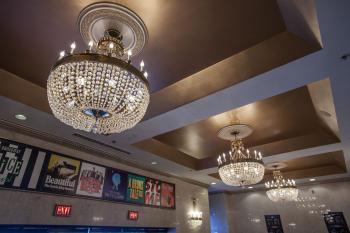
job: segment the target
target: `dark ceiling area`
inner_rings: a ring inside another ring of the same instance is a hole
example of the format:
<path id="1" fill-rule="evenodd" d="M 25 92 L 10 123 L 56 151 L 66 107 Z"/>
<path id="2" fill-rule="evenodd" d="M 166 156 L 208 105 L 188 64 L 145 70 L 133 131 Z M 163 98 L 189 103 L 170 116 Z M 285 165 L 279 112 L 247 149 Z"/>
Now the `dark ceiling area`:
<path id="1" fill-rule="evenodd" d="M 173 0 L 167 1 L 151 0 L 139 5 L 140 1 L 133 0 L 131 1 L 114 1 L 124 5 L 139 14 L 144 21 L 149 32 L 149 39 L 144 51 L 135 60 L 135 64 L 139 63 L 141 58 L 145 60 L 151 76 L 151 87 L 153 91 L 157 91 L 201 70 L 267 39 L 285 30 L 285 26 L 276 1 L 268 0 L 263 2 L 251 0 L 247 1 L 221 1 L 218 5 L 214 0 L 198 1 L 179 1 Z M 68 48 L 71 42 L 76 41 L 79 49 L 84 50 L 86 46 L 81 39 L 77 25 L 77 18 L 80 12 L 84 7 L 98 1 L 62 1 L 58 0 L 48 1 L 15 1 L 2 2 L 1 12 L 2 18 L 2 30 L 6 32 L 6 37 L 1 37 L 1 50 L 10 56 L 1 57 L 0 65 L 5 69 L 42 87 L 46 87 L 46 80 L 52 65 L 57 58 L 60 51 Z"/>
<path id="2" fill-rule="evenodd" d="M 133 64 L 139 64 L 142 58 L 150 75 L 151 103 L 144 119 L 148 119 L 250 78 L 313 52 L 321 48 L 319 43 L 305 37 L 303 30 L 309 22 L 315 20 L 313 5 L 305 7 L 303 14 L 304 22 L 290 28 L 289 21 L 299 16 L 297 10 L 285 4 L 278 3 L 274 0 L 262 1 L 251 0 L 247 1 L 220 1 L 220 5 L 214 0 L 184 2 L 175 0 L 167 1 L 154 0 L 141 4 L 137 0 L 115 2 L 124 5 L 140 15 L 148 30 L 149 38 L 144 50 L 133 59 Z M 77 18 L 81 10 L 88 5 L 99 1 L 40 1 L 36 0 L 21 2 L 15 1 L 6 1 L 0 9 L 3 18 L 1 26 L 8 36 L 0 38 L 0 47 L 3 53 L 10 55 L 0 57 L 0 64 L 2 68 L 40 87 L 45 88 L 49 72 L 53 64 L 58 58 L 60 50 L 69 50 L 69 46 L 74 40 L 77 44 L 77 50 L 84 51 L 87 47 L 82 40 L 77 25 Z M 291 8 L 287 18 L 282 15 L 286 7 Z M 46 103 L 41 102 L 37 104 L 43 107 Z M 253 62 L 260 59 L 259 63 Z"/>

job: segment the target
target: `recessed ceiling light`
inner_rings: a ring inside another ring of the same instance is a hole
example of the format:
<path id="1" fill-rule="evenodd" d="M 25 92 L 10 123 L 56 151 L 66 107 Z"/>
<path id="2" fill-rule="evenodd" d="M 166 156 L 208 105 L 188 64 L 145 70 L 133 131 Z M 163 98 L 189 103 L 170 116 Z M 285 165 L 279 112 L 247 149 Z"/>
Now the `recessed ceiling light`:
<path id="1" fill-rule="evenodd" d="M 308 180 L 312 182 L 315 181 L 317 180 L 315 178 L 312 178 Z"/>
<path id="2" fill-rule="evenodd" d="M 216 185 L 216 183 L 215 182 L 211 182 L 211 185 Z"/>
<path id="3" fill-rule="evenodd" d="M 156 165 L 159 164 L 155 161 L 151 162 L 152 165 Z"/>
<path id="4" fill-rule="evenodd" d="M 15 117 L 16 119 L 21 120 L 26 120 L 27 118 L 25 115 L 21 114 L 16 114 Z"/>
<path id="5" fill-rule="evenodd" d="M 248 189 L 253 189 L 253 187 L 251 186 L 249 186 Z"/>

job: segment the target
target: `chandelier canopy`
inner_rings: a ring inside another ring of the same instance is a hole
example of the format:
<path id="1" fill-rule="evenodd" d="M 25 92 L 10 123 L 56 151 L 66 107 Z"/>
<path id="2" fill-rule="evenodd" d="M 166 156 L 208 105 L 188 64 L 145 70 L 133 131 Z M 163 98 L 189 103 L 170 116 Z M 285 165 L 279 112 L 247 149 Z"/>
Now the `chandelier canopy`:
<path id="1" fill-rule="evenodd" d="M 77 44 L 72 44 L 69 52 L 61 51 L 59 59 L 52 69 L 47 82 L 47 91 L 49 104 L 55 117 L 66 124 L 81 130 L 102 134 L 119 133 L 136 125 L 143 117 L 147 109 L 150 98 L 148 76 L 144 69 L 144 62 L 142 61 L 139 69 L 133 66 L 130 59 L 133 52 L 140 52 L 147 38 L 146 29 L 141 19 L 133 12 L 119 5 L 108 3 L 101 3 L 90 6 L 83 10 L 79 18 L 80 31 L 85 41 L 89 39 L 87 51 L 80 53 L 74 53 Z M 127 32 L 124 39 L 122 32 Z"/>
<path id="2" fill-rule="evenodd" d="M 298 196 L 298 190 L 296 186 L 295 181 L 290 179 L 284 179 L 284 178 L 280 170 L 276 170 L 274 171 L 273 172 L 273 180 L 265 183 L 265 187 L 267 188 L 267 195 L 270 200 L 275 202 L 280 201 L 296 201 Z"/>
<path id="3" fill-rule="evenodd" d="M 239 186 L 252 185 L 257 183 L 261 181 L 264 175 L 265 168 L 262 160 L 262 156 L 260 152 L 255 151 L 251 152 L 247 149 L 245 149 L 242 139 L 252 133 L 252 129 L 247 125 L 239 124 L 228 126 L 219 131 L 218 136 L 223 139 L 231 141 L 231 150 L 227 153 L 220 154 L 217 160 L 218 162 L 218 166 L 219 174 L 223 182 L 228 185 L 235 186 Z"/>

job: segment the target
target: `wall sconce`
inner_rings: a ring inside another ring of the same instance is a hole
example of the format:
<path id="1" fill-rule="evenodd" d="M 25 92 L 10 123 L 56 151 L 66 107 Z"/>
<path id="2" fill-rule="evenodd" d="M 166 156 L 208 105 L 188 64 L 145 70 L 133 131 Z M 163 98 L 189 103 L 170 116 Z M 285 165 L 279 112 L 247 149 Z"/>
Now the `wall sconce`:
<path id="1" fill-rule="evenodd" d="M 201 225 L 202 223 L 202 212 L 197 209 L 197 205 L 198 199 L 194 198 L 191 200 L 193 201 L 193 205 L 192 209 L 189 213 L 189 222 L 193 227 L 197 227 Z"/>

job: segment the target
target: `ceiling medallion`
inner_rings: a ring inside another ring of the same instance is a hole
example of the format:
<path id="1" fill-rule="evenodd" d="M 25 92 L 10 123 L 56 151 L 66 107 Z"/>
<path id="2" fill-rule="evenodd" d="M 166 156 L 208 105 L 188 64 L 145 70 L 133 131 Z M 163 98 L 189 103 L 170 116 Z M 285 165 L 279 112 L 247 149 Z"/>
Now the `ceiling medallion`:
<path id="1" fill-rule="evenodd" d="M 241 124 L 236 124 L 225 127 L 218 132 L 218 137 L 227 140 L 231 141 L 231 149 L 228 153 L 224 153 L 217 158 L 219 174 L 223 182 L 228 185 L 235 186 L 239 186 L 252 185 L 257 183 L 261 181 L 264 175 L 265 168 L 262 160 L 262 156 L 260 152 L 255 151 L 251 152 L 247 149 L 245 149 L 242 139 L 250 135 L 253 131 L 251 127 L 247 125 Z"/>
<path id="2" fill-rule="evenodd" d="M 120 5 L 109 3 L 97 3 L 83 9 L 78 19 L 81 34 L 89 48 L 83 53 L 74 53 L 77 44 L 72 43 L 69 52 L 62 51 L 59 58 L 50 73 L 47 84 L 47 91 L 49 104 L 55 117 L 66 124 L 78 129 L 99 134 L 105 134 L 118 133 L 135 126 L 143 117 L 147 109 L 150 97 L 148 75 L 144 68 L 144 64 L 142 60 L 139 70 L 131 64 L 131 56 L 140 52 L 147 41 L 147 31 L 143 22 L 135 13 Z"/>
<path id="3" fill-rule="evenodd" d="M 265 187 L 267 188 L 267 195 L 270 200 L 275 202 L 282 201 L 297 201 L 298 193 L 298 189 L 297 189 L 295 181 L 290 179 L 284 179 L 284 178 L 280 170 L 287 166 L 283 163 L 275 163 L 266 167 L 268 169 L 273 169 L 273 180 L 265 183 Z"/>

